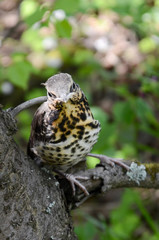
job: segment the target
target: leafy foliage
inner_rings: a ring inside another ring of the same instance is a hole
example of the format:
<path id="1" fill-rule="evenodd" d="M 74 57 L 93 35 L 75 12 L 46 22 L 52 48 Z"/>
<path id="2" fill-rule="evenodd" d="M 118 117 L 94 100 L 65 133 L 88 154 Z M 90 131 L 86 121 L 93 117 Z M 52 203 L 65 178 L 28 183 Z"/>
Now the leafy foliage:
<path id="1" fill-rule="evenodd" d="M 79 240 L 84 240 L 86 239 L 91 240 L 95 239 L 104 240 L 104 239 L 111 240 L 126 240 L 141 239 L 139 240 L 146 239 L 147 236 L 152 240 L 158 239 L 159 235 L 159 230 L 158 228 L 149 214 L 137 192 L 130 190 L 125 190 L 124 195 L 123 193 L 122 199 L 119 206 L 110 213 L 110 220 L 109 218 L 110 223 L 109 224 L 103 219 L 98 220 L 86 215 L 83 216 L 86 222 L 78 225 L 78 227 L 74 228 Z M 140 228 L 145 228 L 146 225 L 148 225 L 152 231 L 152 236 L 149 229 L 146 229 L 142 237 L 138 232 Z M 139 211 L 140 215 L 135 212 Z M 145 222 L 141 219 L 144 218 Z"/>

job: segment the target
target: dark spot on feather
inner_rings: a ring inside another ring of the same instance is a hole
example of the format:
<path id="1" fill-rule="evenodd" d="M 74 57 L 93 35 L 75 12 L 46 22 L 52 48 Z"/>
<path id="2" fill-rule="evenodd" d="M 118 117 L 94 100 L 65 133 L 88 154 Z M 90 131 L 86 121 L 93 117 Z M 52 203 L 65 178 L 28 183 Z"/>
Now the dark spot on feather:
<path id="1" fill-rule="evenodd" d="M 75 147 L 71 149 L 71 152 L 74 153 L 76 152 L 76 148 Z"/>
<path id="2" fill-rule="evenodd" d="M 84 121 L 86 120 L 86 114 L 84 113 L 80 113 L 82 114 L 79 114 L 81 120 Z"/>
<path id="3" fill-rule="evenodd" d="M 61 150 L 60 146 L 59 148 L 58 146 L 56 149 L 56 152 L 60 152 Z"/>
<path id="4" fill-rule="evenodd" d="M 69 135 L 71 132 L 69 129 L 66 133 L 66 135 Z"/>

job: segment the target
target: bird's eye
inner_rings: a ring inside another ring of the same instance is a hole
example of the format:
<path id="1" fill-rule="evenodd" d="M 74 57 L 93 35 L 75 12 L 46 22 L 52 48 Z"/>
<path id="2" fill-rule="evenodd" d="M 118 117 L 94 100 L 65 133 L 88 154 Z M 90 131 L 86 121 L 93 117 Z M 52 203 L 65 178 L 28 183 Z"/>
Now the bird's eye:
<path id="1" fill-rule="evenodd" d="M 54 98 L 56 98 L 56 95 L 50 92 L 48 92 L 48 96 Z"/>
<path id="2" fill-rule="evenodd" d="M 74 82 L 70 88 L 70 92 L 72 92 L 76 90 L 76 84 Z"/>

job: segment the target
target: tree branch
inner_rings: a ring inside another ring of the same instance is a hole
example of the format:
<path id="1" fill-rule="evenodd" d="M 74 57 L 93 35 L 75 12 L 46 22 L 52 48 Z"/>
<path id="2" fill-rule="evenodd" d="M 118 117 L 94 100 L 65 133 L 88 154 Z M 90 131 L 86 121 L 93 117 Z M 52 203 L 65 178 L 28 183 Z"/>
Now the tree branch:
<path id="1" fill-rule="evenodd" d="M 23 103 L 12 109 L 8 109 L 8 113 L 9 111 L 13 117 L 14 117 L 23 110 L 28 108 L 34 105 L 39 104 L 47 100 L 47 97 L 45 96 L 41 96 L 43 97 L 38 97 L 27 101 Z"/>
<path id="2" fill-rule="evenodd" d="M 110 190 L 112 189 L 121 188 L 130 188 L 134 187 L 141 188 L 152 188 L 159 189 L 159 164 L 157 163 L 152 163 L 148 164 L 142 164 L 142 166 L 145 166 L 145 170 L 146 174 L 145 179 L 139 182 L 135 180 L 131 180 L 129 176 L 128 177 L 128 172 L 120 166 L 116 165 L 113 167 L 109 165 L 102 166 L 97 164 L 96 168 L 87 170 L 85 171 L 78 172 L 78 174 L 77 175 L 90 177 L 90 179 L 86 181 L 81 181 L 82 183 L 87 189 L 90 194 L 87 198 L 79 188 L 76 195 L 74 198 L 70 197 L 70 193 L 67 192 L 71 191 L 71 187 L 69 191 L 65 189 L 65 193 L 67 197 L 67 200 L 70 205 L 71 208 L 76 208 L 93 195 L 95 195 L 99 193 L 105 193 Z M 129 161 L 124 162 L 129 165 L 133 162 Z M 137 166 L 141 166 L 139 162 Z"/>

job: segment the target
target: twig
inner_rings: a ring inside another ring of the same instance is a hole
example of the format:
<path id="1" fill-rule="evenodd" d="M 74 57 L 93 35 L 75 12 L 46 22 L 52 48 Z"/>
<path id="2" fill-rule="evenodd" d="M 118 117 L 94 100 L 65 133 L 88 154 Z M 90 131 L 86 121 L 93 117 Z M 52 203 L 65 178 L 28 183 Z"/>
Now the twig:
<path id="1" fill-rule="evenodd" d="M 12 109 L 8 109 L 8 113 L 9 111 L 13 117 L 14 117 L 23 110 L 28 108 L 36 104 L 38 104 L 46 101 L 47 99 L 47 97 L 45 96 L 41 96 L 43 97 L 38 97 L 27 101 L 23 103 Z"/>

